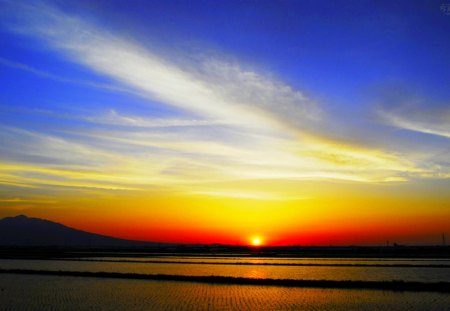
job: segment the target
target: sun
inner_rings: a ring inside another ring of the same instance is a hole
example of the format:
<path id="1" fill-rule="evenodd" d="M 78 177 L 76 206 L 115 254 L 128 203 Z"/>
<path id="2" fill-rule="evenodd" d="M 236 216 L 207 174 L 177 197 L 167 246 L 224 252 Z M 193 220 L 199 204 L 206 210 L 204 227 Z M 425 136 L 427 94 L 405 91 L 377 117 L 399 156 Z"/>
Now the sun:
<path id="1" fill-rule="evenodd" d="M 252 237 L 250 241 L 251 245 L 255 247 L 261 246 L 263 243 L 263 241 L 261 237 Z"/>

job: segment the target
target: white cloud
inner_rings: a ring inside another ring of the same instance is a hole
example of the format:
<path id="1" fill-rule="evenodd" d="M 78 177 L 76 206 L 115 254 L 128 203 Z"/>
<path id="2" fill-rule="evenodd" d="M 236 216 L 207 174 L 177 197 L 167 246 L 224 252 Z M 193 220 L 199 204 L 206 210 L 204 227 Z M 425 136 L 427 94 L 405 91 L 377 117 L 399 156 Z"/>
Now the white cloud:
<path id="1" fill-rule="evenodd" d="M 416 109 L 412 110 L 408 109 L 399 109 L 395 111 L 379 110 L 379 114 L 386 123 L 392 126 L 402 129 L 439 136 L 447 138 L 450 138 L 450 109 L 439 111 L 428 111 L 424 109 Z"/>
<path id="2" fill-rule="evenodd" d="M 175 118 L 151 118 L 132 115 L 126 115 L 118 113 L 115 109 L 111 109 L 107 114 L 99 116 L 91 116 L 83 117 L 82 119 L 96 124 L 100 124 L 121 126 L 134 127 L 157 128 L 184 127 L 212 126 L 231 125 L 231 123 L 218 120 Z"/>
<path id="3" fill-rule="evenodd" d="M 19 69 L 40 77 L 60 82 L 81 85 L 89 87 L 115 92 L 132 93 L 130 94 L 141 95 L 138 93 L 125 88 L 107 84 L 84 80 L 78 80 L 60 76 L 49 72 L 38 69 L 23 63 L 13 61 L 0 57 L 0 65 L 7 66 L 13 68 Z"/>
<path id="4" fill-rule="evenodd" d="M 50 45 L 63 51 L 71 58 L 87 66 L 124 84 L 149 98 L 193 112 L 202 117 L 218 118 L 258 127 L 274 126 L 274 116 L 282 119 L 278 121 L 290 120 L 300 124 L 304 120 L 317 119 L 320 110 L 314 103 L 305 98 L 302 94 L 279 81 L 269 80 L 258 73 L 243 69 L 236 65 L 209 59 L 201 62 L 201 70 L 189 71 L 166 60 L 149 50 L 100 29 L 93 25 L 73 16 L 69 16 L 53 7 L 36 5 L 21 5 L 19 9 L 20 31 L 41 37 Z"/>
<path id="5" fill-rule="evenodd" d="M 188 112 L 195 117 L 153 118 L 120 113 L 114 109 L 102 116 L 70 116 L 92 123 L 85 128 L 60 129 L 52 134 L 37 133 L 16 129 L 8 129 L 2 136 L 9 159 L 31 164 L 33 168 L 19 168 L 11 182 L 19 182 L 22 171 L 38 171 L 38 166 L 54 168 L 56 162 L 77 172 L 45 170 L 46 180 L 55 184 L 64 176 L 66 185 L 78 186 L 84 182 L 102 188 L 142 189 L 150 185 L 183 185 L 209 181 L 253 179 L 320 180 L 340 180 L 352 182 L 399 182 L 408 179 L 402 173 L 422 175 L 429 172 L 397 154 L 365 147 L 341 143 L 310 132 L 327 121 L 321 108 L 301 92 L 280 81 L 239 64 L 222 61 L 212 57 L 196 59 L 195 65 L 171 61 L 147 48 L 110 33 L 78 17 L 70 16 L 55 8 L 41 4 L 10 4 L 16 9 L 14 30 L 39 38 L 74 61 L 116 81 L 125 89 L 164 105 L 174 106 Z M 53 75 L 19 64 L 7 64 L 27 71 L 56 79 Z M 126 130 L 115 128 L 102 129 L 96 125 L 125 126 Z M 27 177 L 26 182 L 36 183 L 38 178 Z M 79 168 L 93 168 L 83 174 Z M 210 190 L 218 195 L 222 192 Z"/>

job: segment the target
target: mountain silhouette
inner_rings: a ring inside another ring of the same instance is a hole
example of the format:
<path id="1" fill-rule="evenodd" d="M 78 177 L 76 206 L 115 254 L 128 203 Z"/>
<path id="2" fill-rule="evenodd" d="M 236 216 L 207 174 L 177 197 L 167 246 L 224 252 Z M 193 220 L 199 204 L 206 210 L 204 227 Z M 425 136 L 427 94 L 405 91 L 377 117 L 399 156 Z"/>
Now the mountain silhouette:
<path id="1" fill-rule="evenodd" d="M 154 246 L 160 244 L 150 242 L 136 241 L 120 239 L 91 233 L 71 228 L 61 224 L 44 219 L 28 217 L 24 215 L 20 215 L 15 217 L 7 217 L 0 220 L 0 246 L 51 246 L 74 247 L 120 247 L 143 246 Z"/>

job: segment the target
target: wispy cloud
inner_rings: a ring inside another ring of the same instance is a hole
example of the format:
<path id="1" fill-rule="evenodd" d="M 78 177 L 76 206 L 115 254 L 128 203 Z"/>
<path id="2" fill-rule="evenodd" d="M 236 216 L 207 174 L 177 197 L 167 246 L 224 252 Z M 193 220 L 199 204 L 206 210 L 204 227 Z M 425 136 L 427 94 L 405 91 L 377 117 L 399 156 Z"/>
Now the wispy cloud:
<path id="1" fill-rule="evenodd" d="M 19 21 L 14 28 L 18 31 L 40 37 L 49 44 L 65 53 L 69 57 L 141 93 L 146 94 L 149 98 L 190 111 L 202 116 L 231 120 L 260 127 L 273 123 L 273 115 L 278 115 L 286 119 L 296 119 L 298 121 L 317 118 L 319 109 L 301 93 L 276 80 L 269 80 L 255 72 L 242 69 L 238 66 L 210 59 L 203 60 L 200 66 L 201 70 L 189 71 L 184 67 L 171 62 L 152 52 L 122 38 L 113 35 L 79 18 L 67 15 L 53 7 L 42 5 L 22 5 L 18 7 L 21 13 L 17 15 Z M 270 112 L 271 117 L 265 116 Z"/>
<path id="2" fill-rule="evenodd" d="M 263 200 L 264 201 L 271 200 L 275 201 L 284 200 L 306 200 L 310 198 L 306 197 L 294 196 L 289 196 L 277 194 L 274 194 L 266 192 L 249 192 L 227 191 L 195 191 L 189 194 L 193 195 L 221 197 L 239 199 Z"/>
<path id="3" fill-rule="evenodd" d="M 90 81 L 82 80 L 78 80 L 65 77 L 52 73 L 42 70 L 38 69 L 23 63 L 13 61 L 0 57 L 0 65 L 6 66 L 24 71 L 43 78 L 49 79 L 60 82 L 81 85 L 93 88 L 116 92 L 133 93 L 131 94 L 139 95 L 138 93 L 126 88 Z"/>
<path id="4" fill-rule="evenodd" d="M 432 111 L 424 109 L 419 109 L 398 109 L 394 111 L 380 110 L 378 111 L 382 119 L 389 125 L 402 129 L 449 138 L 450 138 L 450 109 L 444 109 L 441 111 Z"/>
<path id="5" fill-rule="evenodd" d="M 246 197 L 255 197 L 255 192 L 236 191 L 226 192 L 215 189 L 204 191 L 195 188 L 195 183 L 261 179 L 292 180 L 327 180 L 366 183 L 399 182 L 408 180 L 409 176 L 420 176 L 433 173 L 433 169 L 421 167 L 397 153 L 360 144 L 344 143 L 323 135 L 329 117 L 319 105 L 304 94 L 278 79 L 235 62 L 228 62 L 218 57 L 196 57 L 194 61 L 174 61 L 132 41 L 113 34 L 78 16 L 74 16 L 41 2 L 17 4 L 10 2 L 15 21 L 9 24 L 14 31 L 38 38 L 73 61 L 115 81 L 119 86 L 110 90 L 126 91 L 162 105 L 172 106 L 185 113 L 165 118 L 147 117 L 121 112 L 112 108 L 103 115 L 75 115 L 70 118 L 89 122 L 88 126 L 48 130 L 49 126 L 34 131 L 5 126 L 0 134 L 4 164 L 0 169 L 5 183 L 14 184 L 63 186 L 142 191 L 156 185 L 178 189 L 184 192 Z M 426 130 L 448 137 L 448 123 L 439 126 L 415 121 L 406 125 L 404 120 L 389 114 L 386 118 L 397 127 Z M 60 77 L 22 64 L 0 59 L 0 63 L 52 79 L 73 83 L 86 83 Z M 109 87 L 88 82 L 91 87 Z M 99 125 L 111 126 L 105 129 Z"/>
<path id="6" fill-rule="evenodd" d="M 97 124 L 114 125 L 119 126 L 134 127 L 157 128 L 184 127 L 211 126 L 230 125 L 232 124 L 223 121 L 215 120 L 176 118 L 152 118 L 130 115 L 122 115 L 112 108 L 107 114 L 99 116 L 91 116 L 81 117 L 85 120 Z"/>
<path id="7" fill-rule="evenodd" d="M 59 202 L 56 200 L 35 199 L 23 198 L 9 198 L 7 199 L 0 199 L 0 204 L 3 203 L 25 203 L 23 202 L 30 203 L 36 203 L 51 204 L 55 204 Z"/>

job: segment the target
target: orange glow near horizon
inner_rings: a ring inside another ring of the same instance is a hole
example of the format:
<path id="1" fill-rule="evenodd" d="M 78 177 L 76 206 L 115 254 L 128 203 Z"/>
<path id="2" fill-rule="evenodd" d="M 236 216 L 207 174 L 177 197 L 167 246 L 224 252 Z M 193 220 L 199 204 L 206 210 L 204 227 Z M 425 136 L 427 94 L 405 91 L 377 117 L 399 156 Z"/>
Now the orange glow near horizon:
<path id="1" fill-rule="evenodd" d="M 450 232 L 448 220 L 450 216 L 449 211 L 441 206 L 438 199 L 401 200 L 394 198 L 370 198 L 370 201 L 349 196 L 341 197 L 334 196 L 330 200 L 320 199 L 281 201 L 178 196 L 168 195 L 144 199 L 127 197 L 95 198 L 82 198 L 62 199 L 58 208 L 49 207 L 44 204 L 36 208 L 16 207 L 4 212 L 0 217 L 22 214 L 52 220 L 74 228 L 90 232 L 126 239 L 176 243 L 194 243 L 260 246 L 293 245 L 385 245 L 387 240 L 401 244 L 438 244 L 443 232 Z M 419 208 L 427 205 L 427 210 Z"/>
<path id="2" fill-rule="evenodd" d="M 251 1 L 235 1 L 221 8 L 198 1 L 172 1 L 135 1 L 125 9 L 125 1 L 92 0 L 95 6 L 55 0 L 23 1 L 1 1 L 1 11 L 9 15 L 0 22 L 0 65 L 2 86 L 9 91 L 0 92 L 0 218 L 22 214 L 52 221 L 77 229 L 118 238 L 165 243 L 220 244 L 259 247 L 290 245 L 385 245 L 389 242 L 407 245 L 442 245 L 443 235 L 450 237 L 450 89 L 449 41 L 442 38 L 448 33 L 450 16 L 439 16 L 439 5 L 422 3 L 414 8 L 423 18 L 405 9 L 379 6 L 351 19 L 352 28 L 346 18 L 359 10 L 349 10 L 350 4 L 335 6 L 330 13 L 340 18 L 331 20 L 326 9 L 309 4 L 304 1 L 279 1 L 274 13 L 270 1 L 254 7 Z M 412 29 L 427 29 L 431 46 L 438 41 L 439 48 L 430 48 Z M 387 11 L 389 18 L 376 22 L 373 16 Z M 305 18 L 290 18 L 295 11 Z M 160 22 L 167 14 L 171 23 Z"/>

